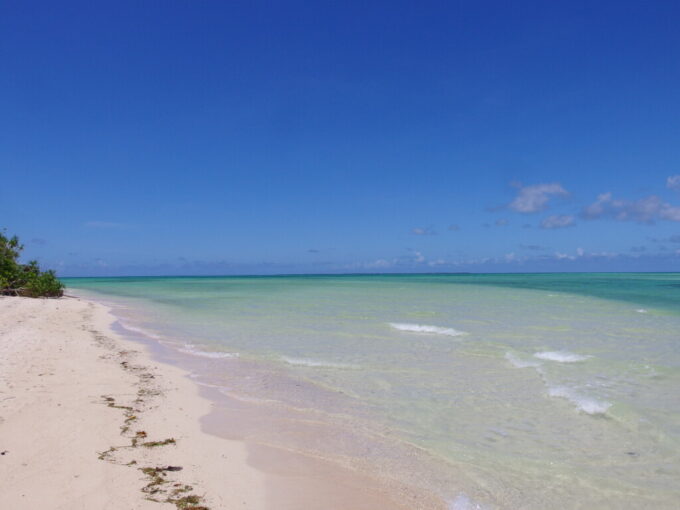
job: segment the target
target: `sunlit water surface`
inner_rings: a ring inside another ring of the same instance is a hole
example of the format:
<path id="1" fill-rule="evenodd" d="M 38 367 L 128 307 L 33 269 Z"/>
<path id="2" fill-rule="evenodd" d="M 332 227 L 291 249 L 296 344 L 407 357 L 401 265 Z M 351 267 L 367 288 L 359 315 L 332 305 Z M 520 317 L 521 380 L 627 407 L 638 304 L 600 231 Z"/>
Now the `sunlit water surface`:
<path id="1" fill-rule="evenodd" d="M 451 508 L 543 508 L 557 502 L 569 508 L 676 508 L 680 506 L 680 274 L 422 275 L 69 279 L 68 287 L 113 304 L 125 327 L 143 331 L 184 352 L 210 361 L 205 370 L 232 396 L 314 412 L 316 417 L 397 447 L 367 445 L 359 452 L 348 450 L 347 455 L 367 458 L 443 497 Z M 420 453 L 418 463 L 410 462 L 409 448 Z M 312 448 L 330 457 L 334 453 L 317 444 Z"/>

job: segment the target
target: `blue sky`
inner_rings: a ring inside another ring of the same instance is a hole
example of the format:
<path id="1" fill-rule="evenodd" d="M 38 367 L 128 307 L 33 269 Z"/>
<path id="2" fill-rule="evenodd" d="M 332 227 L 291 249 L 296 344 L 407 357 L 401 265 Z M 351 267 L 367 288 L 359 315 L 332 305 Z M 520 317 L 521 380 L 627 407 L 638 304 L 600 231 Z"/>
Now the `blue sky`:
<path id="1" fill-rule="evenodd" d="M 22 2 L 4 2 L 0 25 L 0 224 L 26 241 L 26 254 L 62 275 L 219 274 L 312 272 L 680 270 L 680 18 L 678 2 L 467 2 Z"/>

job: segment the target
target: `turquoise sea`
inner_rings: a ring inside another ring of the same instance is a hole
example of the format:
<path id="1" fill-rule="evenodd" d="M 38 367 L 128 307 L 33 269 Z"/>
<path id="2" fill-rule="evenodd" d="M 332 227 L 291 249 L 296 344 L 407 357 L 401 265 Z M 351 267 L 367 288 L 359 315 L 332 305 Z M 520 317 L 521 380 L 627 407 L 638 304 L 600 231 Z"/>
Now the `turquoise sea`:
<path id="1" fill-rule="evenodd" d="M 64 279 L 71 292 L 110 304 L 125 329 L 144 335 L 194 360 L 191 366 L 197 381 L 278 415 L 288 410 L 297 416 L 299 434 L 277 434 L 276 425 L 259 424 L 248 431 L 249 440 L 281 445 L 374 472 L 439 496 L 450 509 L 487 508 L 544 508 L 557 504 L 569 508 L 680 508 L 680 273 L 604 274 L 514 274 L 96 278 Z M 334 431 L 327 436 L 307 429 L 301 413 Z M 309 440 L 314 433 L 325 440 Z"/>

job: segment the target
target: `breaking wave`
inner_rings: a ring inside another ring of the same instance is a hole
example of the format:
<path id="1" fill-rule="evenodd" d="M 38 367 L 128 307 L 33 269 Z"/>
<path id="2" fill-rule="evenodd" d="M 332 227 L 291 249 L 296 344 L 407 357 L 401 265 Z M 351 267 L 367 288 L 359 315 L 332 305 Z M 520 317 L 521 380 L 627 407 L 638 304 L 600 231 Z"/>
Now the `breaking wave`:
<path id="1" fill-rule="evenodd" d="M 581 411 L 591 415 L 599 414 L 603 414 L 613 405 L 609 402 L 599 400 L 581 395 L 572 389 L 564 386 L 549 387 L 549 395 L 552 397 L 563 398 L 568 400 L 576 406 Z"/>
<path id="2" fill-rule="evenodd" d="M 552 361 L 564 363 L 570 363 L 583 361 L 588 359 L 592 356 L 586 356 L 573 353 L 566 351 L 547 351 L 543 352 L 534 353 L 534 357 L 539 359 Z"/>
<path id="3" fill-rule="evenodd" d="M 466 332 L 455 330 L 457 329 L 436 326 L 402 323 L 389 323 L 390 326 L 395 329 L 401 331 L 417 333 L 436 334 L 455 337 L 456 336 L 466 335 Z"/>
<path id="4" fill-rule="evenodd" d="M 511 363 L 514 366 L 518 368 L 535 368 L 540 366 L 541 364 L 540 362 L 529 359 L 527 360 L 520 358 L 514 354 L 510 352 L 506 352 L 505 359 Z"/>

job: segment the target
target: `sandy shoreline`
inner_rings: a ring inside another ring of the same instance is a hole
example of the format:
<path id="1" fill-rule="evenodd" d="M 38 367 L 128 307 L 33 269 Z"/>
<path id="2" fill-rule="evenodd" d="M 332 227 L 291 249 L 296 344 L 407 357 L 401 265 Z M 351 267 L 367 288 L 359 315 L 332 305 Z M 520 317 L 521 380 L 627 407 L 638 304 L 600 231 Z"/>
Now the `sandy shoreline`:
<path id="1" fill-rule="evenodd" d="M 104 305 L 75 297 L 58 299 L 0 298 L 0 454 L 0 491 L 7 508 L 71 509 L 76 508 L 128 509 L 173 508 L 188 504 L 188 508 L 231 509 L 381 509 L 432 508 L 426 501 L 406 503 L 388 487 L 359 474 L 324 461 L 258 444 L 253 444 L 205 433 L 200 421 L 210 413 L 213 404 L 201 389 L 187 377 L 187 372 L 171 364 L 158 362 L 144 345 L 121 336 L 111 328 L 116 319 Z"/>
<path id="2" fill-rule="evenodd" d="M 173 504 L 160 505 L 148 499 L 186 503 L 197 501 L 209 508 L 265 508 L 264 479 L 258 471 L 248 465 L 246 445 L 202 433 L 197 418 L 209 412 L 210 403 L 198 395 L 197 389 L 178 368 L 155 363 L 138 345 L 112 333 L 110 325 L 114 319 L 103 306 L 78 299 L 41 300 L 20 298 L 0 298 L 0 453 L 0 481 L 3 508 L 118 508 L 141 509 L 177 506 Z M 158 471 L 169 466 L 182 470 Z"/>

